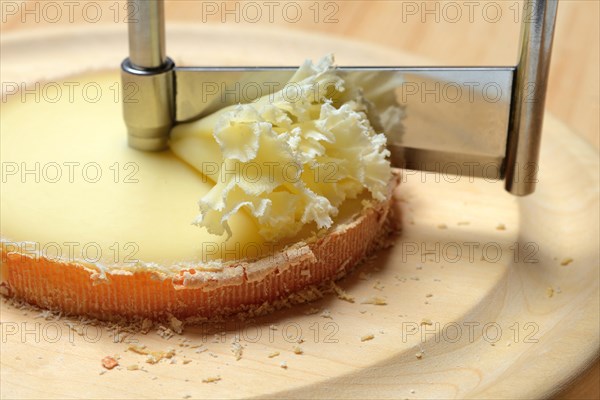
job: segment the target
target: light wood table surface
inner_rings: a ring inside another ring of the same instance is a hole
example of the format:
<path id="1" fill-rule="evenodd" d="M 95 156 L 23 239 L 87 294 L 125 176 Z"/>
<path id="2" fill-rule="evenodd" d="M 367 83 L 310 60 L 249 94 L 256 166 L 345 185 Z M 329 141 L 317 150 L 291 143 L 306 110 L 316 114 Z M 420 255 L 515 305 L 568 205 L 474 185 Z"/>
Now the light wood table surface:
<path id="1" fill-rule="evenodd" d="M 330 1 L 292 1 L 256 2 L 258 9 L 247 2 L 219 1 L 167 0 L 166 11 L 168 22 L 183 21 L 196 23 L 265 25 L 283 29 L 304 30 L 349 38 L 402 50 L 430 60 L 433 65 L 509 65 L 516 62 L 520 23 L 524 15 L 521 11 L 521 2 L 516 0 L 476 1 L 412 1 L 408 0 Z M 600 147 L 600 2 L 596 0 L 561 0 L 559 7 L 547 102 L 547 110 L 564 122 L 596 148 Z M 58 24 L 122 24 L 126 16 L 124 0 L 76 1 L 71 11 L 60 1 L 61 16 L 43 1 L 18 1 L 0 0 L 1 14 L 0 34 L 21 30 L 49 29 Z M 567 398 L 600 398 L 598 362 L 561 396 Z M 94 14 L 99 8 L 101 15 Z M 300 9 L 303 15 L 295 14 Z"/>

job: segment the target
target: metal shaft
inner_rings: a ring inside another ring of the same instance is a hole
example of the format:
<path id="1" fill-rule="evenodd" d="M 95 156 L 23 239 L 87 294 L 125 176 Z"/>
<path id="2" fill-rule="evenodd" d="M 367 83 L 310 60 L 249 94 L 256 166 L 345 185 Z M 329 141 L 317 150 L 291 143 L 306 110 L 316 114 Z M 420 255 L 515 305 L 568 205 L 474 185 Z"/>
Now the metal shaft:
<path id="1" fill-rule="evenodd" d="M 535 189 L 537 179 L 538 161 L 548 77 L 558 0 L 527 0 L 524 5 L 521 39 L 520 57 L 517 67 L 513 93 L 511 122 L 509 130 L 509 138 L 507 148 L 505 188 L 514 195 L 522 196 L 532 193 Z"/>
<path id="2" fill-rule="evenodd" d="M 164 7 L 163 0 L 129 0 L 128 6 L 132 11 L 132 16 L 128 22 L 129 38 L 129 58 L 132 65 L 137 68 L 142 69 L 153 69 L 162 67 L 166 62 L 164 15 Z"/>

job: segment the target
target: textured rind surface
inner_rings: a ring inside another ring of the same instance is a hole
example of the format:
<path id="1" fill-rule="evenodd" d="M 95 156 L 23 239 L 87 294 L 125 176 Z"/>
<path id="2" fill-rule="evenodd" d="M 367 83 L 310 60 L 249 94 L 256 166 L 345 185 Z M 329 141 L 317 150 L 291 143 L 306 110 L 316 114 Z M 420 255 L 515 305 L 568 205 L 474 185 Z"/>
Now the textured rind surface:
<path id="1" fill-rule="evenodd" d="M 395 219 L 391 217 L 392 192 L 400 179 L 394 173 L 387 200 L 368 206 L 351 222 L 337 226 L 324 236 L 309 243 L 300 242 L 274 254 L 255 261 L 239 261 L 226 264 L 221 271 L 213 272 L 188 268 L 170 276 L 154 271 L 141 268 L 135 271 L 107 270 L 105 279 L 99 279 L 97 269 L 83 264 L 62 262 L 8 251 L 2 246 L 2 285 L 4 294 L 47 309 L 58 310 L 66 314 L 85 315 L 106 320 L 125 317 L 139 317 L 162 319 L 174 316 L 180 319 L 193 318 L 215 318 L 242 312 L 280 308 L 288 304 L 286 300 L 303 291 L 325 286 L 329 282 L 342 277 L 366 257 L 385 245 L 391 231 L 396 230 Z"/>

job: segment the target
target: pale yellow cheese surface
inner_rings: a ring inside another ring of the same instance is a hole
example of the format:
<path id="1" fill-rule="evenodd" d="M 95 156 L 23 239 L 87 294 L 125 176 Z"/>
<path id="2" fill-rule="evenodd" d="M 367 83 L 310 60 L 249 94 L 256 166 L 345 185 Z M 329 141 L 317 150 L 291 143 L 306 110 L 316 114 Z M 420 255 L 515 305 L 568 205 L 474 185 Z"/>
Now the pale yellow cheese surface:
<path id="1" fill-rule="evenodd" d="M 135 260 L 169 265 L 183 261 L 200 261 L 219 258 L 230 259 L 256 254 L 256 247 L 263 243 L 254 223 L 246 214 L 239 213 L 230 221 L 235 235 L 225 244 L 226 235 L 216 236 L 190 224 L 198 212 L 197 200 L 213 186 L 212 182 L 178 159 L 169 151 L 158 153 L 139 152 L 128 147 L 119 96 L 120 78 L 116 72 L 90 74 L 56 83 L 63 91 L 59 99 L 48 84 L 40 86 L 39 103 L 32 93 L 22 99 L 20 95 L 9 96 L 3 105 L 0 129 L 2 173 L 1 184 L 0 236 L 9 243 L 20 241 L 34 242 L 28 249 L 37 249 L 53 258 L 60 253 L 69 259 L 81 255 L 85 261 L 95 261 L 99 256 L 105 265 L 128 264 Z M 68 85 L 75 88 L 69 95 Z M 87 83 L 87 94 L 83 89 Z"/>
<path id="2" fill-rule="evenodd" d="M 169 150 L 157 153 L 136 151 L 128 147 L 120 96 L 120 74 L 115 71 L 86 74 L 56 82 L 42 83 L 37 93 L 9 95 L 3 104 L 0 122 L 0 157 L 2 168 L 0 179 L 0 237 L 6 250 L 71 262 L 80 261 L 107 267 L 117 266 L 137 268 L 142 264 L 154 269 L 176 271 L 192 263 L 196 265 L 215 260 L 233 260 L 263 256 L 290 243 L 315 236 L 316 224 L 306 224 L 297 235 L 276 243 L 270 242 L 261 236 L 255 219 L 245 212 L 236 213 L 228 221 L 233 233 L 232 237 L 214 235 L 191 223 L 198 213 L 198 200 L 214 186 L 214 182 L 177 157 Z M 366 191 L 355 198 L 345 200 L 333 222 L 339 224 L 353 219 L 371 196 Z"/>

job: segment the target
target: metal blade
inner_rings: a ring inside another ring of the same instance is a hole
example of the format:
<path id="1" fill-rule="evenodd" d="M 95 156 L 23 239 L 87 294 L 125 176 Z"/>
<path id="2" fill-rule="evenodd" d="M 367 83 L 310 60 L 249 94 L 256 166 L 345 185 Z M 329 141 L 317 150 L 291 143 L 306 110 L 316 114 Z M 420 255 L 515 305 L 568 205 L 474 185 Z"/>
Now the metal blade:
<path id="1" fill-rule="evenodd" d="M 365 98 L 372 103 L 368 113 L 373 126 L 387 135 L 392 163 L 396 167 L 494 179 L 503 179 L 509 125 L 514 67 L 349 67 L 338 69 L 350 87 L 363 86 Z M 176 122 L 190 121 L 211 113 L 226 105 L 251 102 L 260 97 L 286 88 L 286 84 L 297 68 L 289 67 L 182 68 L 178 66 L 175 70 L 176 100 Z M 402 114 L 402 120 L 393 119 Z"/>

